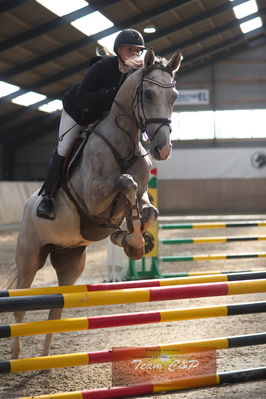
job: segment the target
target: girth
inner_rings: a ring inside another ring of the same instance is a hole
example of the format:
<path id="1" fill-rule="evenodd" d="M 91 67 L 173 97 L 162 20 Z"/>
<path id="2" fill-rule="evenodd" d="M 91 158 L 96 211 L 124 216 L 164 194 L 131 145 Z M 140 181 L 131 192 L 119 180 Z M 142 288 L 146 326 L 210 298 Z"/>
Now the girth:
<path id="1" fill-rule="evenodd" d="M 64 191 L 75 206 L 79 215 L 80 221 L 80 233 L 82 237 L 89 241 L 98 241 L 103 239 L 109 236 L 113 232 L 119 228 L 122 223 L 124 219 L 125 215 L 114 222 L 113 223 L 111 218 L 104 218 L 92 215 L 89 212 L 85 207 L 81 200 L 76 198 L 72 193 L 69 187 L 66 178 L 62 185 Z M 111 213 L 112 213 L 115 207 L 117 198 L 115 199 L 112 206 Z"/>

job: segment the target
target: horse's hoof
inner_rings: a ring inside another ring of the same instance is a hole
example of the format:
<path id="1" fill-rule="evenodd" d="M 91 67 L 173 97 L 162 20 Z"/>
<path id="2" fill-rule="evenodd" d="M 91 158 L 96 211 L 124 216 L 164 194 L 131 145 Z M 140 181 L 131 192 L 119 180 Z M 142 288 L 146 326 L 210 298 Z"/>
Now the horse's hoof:
<path id="1" fill-rule="evenodd" d="M 136 248 L 127 244 L 125 244 L 123 248 L 125 253 L 130 259 L 134 260 L 138 260 L 142 258 L 143 258 L 144 254 L 145 254 L 143 246 L 142 248 L 140 248 L 136 249 Z"/>
<path id="2" fill-rule="evenodd" d="M 128 233 L 120 229 L 118 229 L 110 235 L 110 239 L 113 244 L 115 245 L 122 246 L 122 242 L 124 238 L 125 234 L 127 234 Z"/>

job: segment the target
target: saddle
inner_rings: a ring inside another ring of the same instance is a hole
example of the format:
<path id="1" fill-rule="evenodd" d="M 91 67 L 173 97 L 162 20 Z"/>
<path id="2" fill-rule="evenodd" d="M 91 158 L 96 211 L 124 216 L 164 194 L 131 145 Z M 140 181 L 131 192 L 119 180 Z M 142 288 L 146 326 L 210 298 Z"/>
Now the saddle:
<path id="1" fill-rule="evenodd" d="M 94 126 L 88 130 L 85 130 L 75 144 L 71 153 L 67 161 L 61 185 L 64 191 L 75 206 L 79 215 L 80 221 L 80 233 L 83 238 L 89 241 L 99 241 L 109 236 L 113 232 L 119 228 L 125 217 L 112 221 L 112 213 L 113 215 L 120 195 L 119 193 L 114 201 L 111 209 L 109 218 L 103 218 L 91 215 L 83 202 L 71 188 L 70 180 L 71 176 L 81 160 L 82 154 L 85 146 L 91 133 L 93 132 Z"/>

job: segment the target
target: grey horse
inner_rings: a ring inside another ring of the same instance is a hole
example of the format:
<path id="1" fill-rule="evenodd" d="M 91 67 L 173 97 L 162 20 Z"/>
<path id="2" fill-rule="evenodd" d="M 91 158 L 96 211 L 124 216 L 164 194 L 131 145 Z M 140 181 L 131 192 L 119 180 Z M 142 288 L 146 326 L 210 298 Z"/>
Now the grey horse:
<path id="1" fill-rule="evenodd" d="M 36 209 L 40 201 L 39 193 L 34 193 L 26 203 L 16 249 L 17 281 L 16 288 L 30 288 L 37 271 L 43 267 L 48 255 L 57 274 L 59 285 L 73 285 L 82 272 L 85 265 L 86 247 L 91 243 L 110 236 L 113 243 L 123 247 L 126 254 L 133 259 L 140 259 L 144 254 L 144 241 L 143 234 L 152 223 L 157 220 L 158 210 L 150 203 L 147 193 L 147 187 L 151 162 L 140 142 L 140 134 L 145 131 L 150 145 L 149 153 L 156 160 L 166 160 L 171 152 L 170 129 L 170 120 L 174 102 L 177 96 L 173 74 L 179 69 L 182 57 L 179 49 L 169 60 L 157 59 L 150 48 L 145 55 L 144 66 L 133 73 L 127 78 L 117 94 L 110 112 L 89 136 L 77 165 L 69 173 L 69 177 L 58 191 L 56 198 L 57 215 L 54 221 L 36 217 Z M 18 358 L 20 349 L 19 339 L 15 338 L 11 346 L 11 358 Z M 45 339 L 42 355 L 49 355 L 52 335 L 48 334 Z M 61 317 L 62 309 L 51 309 L 49 315 L 49 319 L 57 319 Z M 15 318 L 18 323 L 23 320 L 24 312 L 15 312 Z M 120 228 L 126 220 L 126 229 Z"/>

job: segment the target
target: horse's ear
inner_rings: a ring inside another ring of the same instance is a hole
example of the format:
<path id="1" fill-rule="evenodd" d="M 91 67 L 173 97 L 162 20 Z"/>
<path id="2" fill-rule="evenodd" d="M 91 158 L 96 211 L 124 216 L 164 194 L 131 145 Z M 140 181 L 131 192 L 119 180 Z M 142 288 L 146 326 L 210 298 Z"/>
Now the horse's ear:
<path id="1" fill-rule="evenodd" d="M 149 48 L 146 53 L 144 59 L 144 66 L 147 70 L 148 69 L 154 64 L 155 60 L 155 54 L 153 50 L 154 49 Z"/>
<path id="2" fill-rule="evenodd" d="M 181 62 L 183 58 L 182 55 L 181 50 L 177 50 L 173 55 L 169 61 L 168 60 L 167 66 L 171 71 L 175 71 L 175 72 L 179 69 Z"/>

